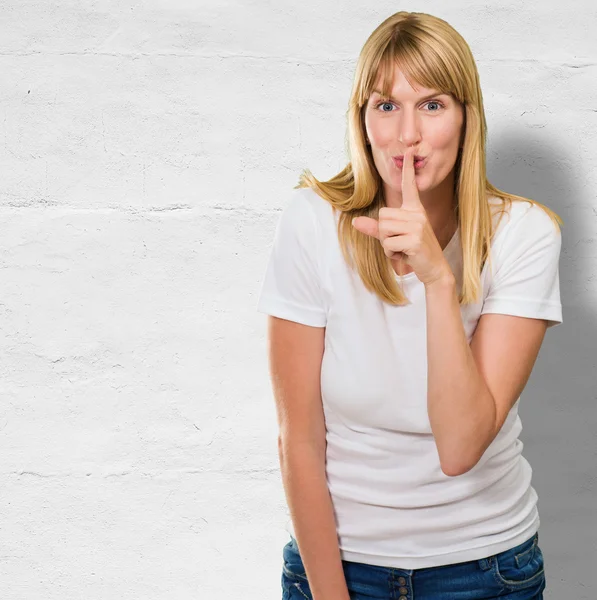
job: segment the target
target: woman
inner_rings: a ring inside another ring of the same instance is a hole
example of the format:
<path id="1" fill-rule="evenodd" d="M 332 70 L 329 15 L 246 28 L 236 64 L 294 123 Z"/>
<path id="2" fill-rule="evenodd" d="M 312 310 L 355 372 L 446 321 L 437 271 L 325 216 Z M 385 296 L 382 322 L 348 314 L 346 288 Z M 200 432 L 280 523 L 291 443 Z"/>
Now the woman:
<path id="1" fill-rule="evenodd" d="M 543 204 L 498 190 L 487 181 L 485 167 L 486 124 L 477 68 L 468 45 L 446 21 L 423 13 L 398 12 L 383 22 L 369 37 L 359 57 L 348 113 L 349 165 L 331 180 L 322 183 L 306 171 L 281 214 L 257 309 L 269 315 L 269 361 L 279 423 L 279 456 L 285 492 L 291 515 L 282 573 L 283 598 L 436 600 L 541 599 L 545 584 L 544 562 L 538 542 L 539 517 L 531 467 L 521 454 L 519 397 L 529 377 L 547 328 L 562 322 L 559 288 L 560 218 Z"/>

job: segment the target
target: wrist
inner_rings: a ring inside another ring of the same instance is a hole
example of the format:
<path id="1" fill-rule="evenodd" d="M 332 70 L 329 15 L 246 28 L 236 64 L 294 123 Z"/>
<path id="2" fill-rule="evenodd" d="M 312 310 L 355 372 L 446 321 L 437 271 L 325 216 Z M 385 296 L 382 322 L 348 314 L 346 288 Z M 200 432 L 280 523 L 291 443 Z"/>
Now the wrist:
<path id="1" fill-rule="evenodd" d="M 450 270 L 450 273 L 446 272 L 440 275 L 432 281 L 425 283 L 425 292 L 431 291 L 437 289 L 454 289 L 456 286 L 456 282 L 454 274 Z"/>

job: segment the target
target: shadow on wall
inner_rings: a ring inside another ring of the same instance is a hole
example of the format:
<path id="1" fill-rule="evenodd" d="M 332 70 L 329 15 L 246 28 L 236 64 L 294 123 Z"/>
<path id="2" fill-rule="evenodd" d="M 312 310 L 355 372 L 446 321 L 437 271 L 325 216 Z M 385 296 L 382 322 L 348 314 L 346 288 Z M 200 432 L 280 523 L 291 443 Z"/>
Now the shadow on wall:
<path id="1" fill-rule="evenodd" d="M 533 199 L 550 207 L 563 218 L 560 264 L 560 289 L 564 322 L 548 331 L 529 381 L 521 396 L 519 411 L 523 427 L 521 438 L 524 444 L 523 455 L 533 467 L 532 485 L 537 492 L 542 546 L 548 555 L 546 562 L 557 565 L 559 572 L 577 573 L 582 580 L 597 565 L 597 529 L 586 525 L 597 522 L 596 482 L 597 474 L 597 311 L 594 307 L 597 273 L 594 243 L 597 220 L 597 207 L 589 202 L 595 198 L 581 186 L 592 178 L 582 171 L 584 164 L 572 159 L 573 148 L 561 153 L 569 140 L 545 140 L 541 133 L 525 129 L 524 135 L 504 133 L 487 152 L 488 179 L 498 188 Z"/>

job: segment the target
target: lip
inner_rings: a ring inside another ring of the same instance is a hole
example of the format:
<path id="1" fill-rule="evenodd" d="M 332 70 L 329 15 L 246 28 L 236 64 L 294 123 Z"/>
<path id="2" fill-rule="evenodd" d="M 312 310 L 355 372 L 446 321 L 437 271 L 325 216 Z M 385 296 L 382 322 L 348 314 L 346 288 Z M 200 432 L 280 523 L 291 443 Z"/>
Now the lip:
<path id="1" fill-rule="evenodd" d="M 427 157 L 418 156 L 420 155 L 415 155 L 414 158 L 415 161 L 420 161 L 425 159 Z M 403 161 L 404 157 L 404 155 L 397 155 L 392 157 L 392 158 L 398 160 Z"/>
<path id="2" fill-rule="evenodd" d="M 414 166 L 417 170 L 422 168 L 426 165 L 427 157 L 415 157 Z M 404 160 L 402 156 L 393 156 L 392 160 L 397 168 L 402 169 Z"/>

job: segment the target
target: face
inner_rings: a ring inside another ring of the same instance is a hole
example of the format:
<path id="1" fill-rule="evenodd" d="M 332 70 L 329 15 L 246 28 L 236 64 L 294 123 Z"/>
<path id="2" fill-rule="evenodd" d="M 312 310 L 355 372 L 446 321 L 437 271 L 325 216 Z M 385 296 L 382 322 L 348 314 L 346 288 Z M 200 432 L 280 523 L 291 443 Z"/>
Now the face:
<path id="1" fill-rule="evenodd" d="M 386 199 L 401 197 L 401 187 L 402 167 L 396 164 L 392 157 L 404 155 L 407 147 L 414 146 L 415 154 L 425 158 L 420 168 L 415 162 L 415 176 L 421 198 L 438 187 L 448 176 L 452 175 L 459 149 L 464 120 L 464 107 L 454 98 L 447 94 L 437 94 L 437 90 L 422 87 L 412 88 L 400 70 L 396 67 L 394 77 L 394 83 L 389 101 L 383 100 L 379 92 L 373 92 L 366 105 L 365 114 L 366 133 L 369 140 L 375 165 L 384 183 Z M 373 89 L 381 91 L 381 79 Z"/>

